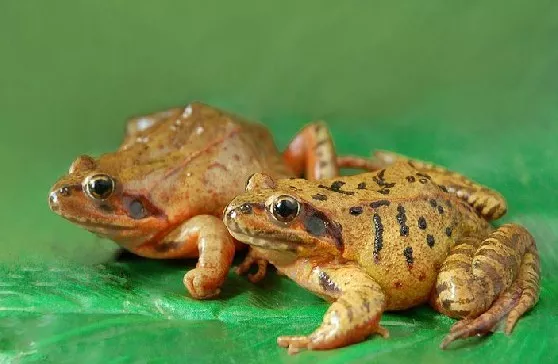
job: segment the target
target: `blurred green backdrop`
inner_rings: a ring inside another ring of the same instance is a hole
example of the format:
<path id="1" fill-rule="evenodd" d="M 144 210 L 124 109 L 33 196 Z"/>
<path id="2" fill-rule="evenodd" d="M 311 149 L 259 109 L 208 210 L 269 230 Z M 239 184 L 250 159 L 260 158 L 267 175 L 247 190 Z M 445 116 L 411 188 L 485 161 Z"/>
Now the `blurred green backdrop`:
<path id="1" fill-rule="evenodd" d="M 556 305 L 558 222 L 556 165 L 558 122 L 558 4 L 554 1 L 471 1 L 467 2 L 307 1 L 88 1 L 82 0 L 28 1 L 0 1 L 0 160 L 3 164 L 0 251 L 0 361 L 105 362 L 260 362 L 264 360 L 287 362 L 429 361 L 434 362 L 529 362 L 558 360 L 556 335 L 550 335 L 558 322 Z M 452 322 L 425 308 L 385 316 L 384 323 L 393 333 L 389 341 L 376 338 L 335 352 L 303 353 L 291 358 L 274 344 L 276 335 L 311 332 L 328 305 L 290 282 L 272 275 L 258 288 L 232 275 L 221 300 L 200 303 L 185 297 L 180 278 L 193 262 L 158 262 L 139 259 L 116 260 L 112 243 L 100 240 L 50 213 L 46 201 L 48 188 L 78 154 L 106 152 L 116 148 L 122 136 L 124 120 L 130 116 L 184 104 L 197 99 L 268 124 L 282 149 L 304 122 L 322 118 L 330 124 L 339 152 L 366 155 L 376 148 L 388 149 L 444 164 L 502 192 L 509 199 L 510 211 L 504 220 L 525 223 L 537 238 L 543 261 L 543 289 L 539 306 L 521 321 L 510 338 L 499 332 L 486 340 L 474 340 L 446 353 L 436 348 Z"/>

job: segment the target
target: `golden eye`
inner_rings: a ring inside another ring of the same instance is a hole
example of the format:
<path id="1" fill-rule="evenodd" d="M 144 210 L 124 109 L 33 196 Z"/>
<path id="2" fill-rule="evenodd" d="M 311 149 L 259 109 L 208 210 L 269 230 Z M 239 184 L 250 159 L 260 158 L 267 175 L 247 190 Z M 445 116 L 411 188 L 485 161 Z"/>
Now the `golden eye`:
<path id="1" fill-rule="evenodd" d="M 271 211 L 274 218 L 281 222 L 290 222 L 294 220 L 298 215 L 300 211 L 300 205 L 298 201 L 292 197 L 287 195 L 282 195 L 277 197 L 274 201 L 271 206 Z"/>
<path id="2" fill-rule="evenodd" d="M 85 183 L 85 189 L 88 195 L 95 199 L 102 200 L 106 199 L 114 192 L 115 186 L 114 180 L 110 176 L 102 174 L 99 174 L 88 177 Z"/>

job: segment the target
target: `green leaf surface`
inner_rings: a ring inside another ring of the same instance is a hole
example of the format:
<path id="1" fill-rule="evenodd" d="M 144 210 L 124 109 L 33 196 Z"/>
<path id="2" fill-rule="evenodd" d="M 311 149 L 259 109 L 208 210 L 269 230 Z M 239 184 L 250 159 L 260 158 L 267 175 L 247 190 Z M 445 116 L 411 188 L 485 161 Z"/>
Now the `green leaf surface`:
<path id="1" fill-rule="evenodd" d="M 0 146 L 2 206 L 0 210 L 0 363 L 25 362 L 74 363 L 275 363 L 446 363 L 558 363 L 558 252 L 558 174 L 557 170 L 558 100 L 557 66 L 558 4 L 553 1 L 530 2 L 495 0 L 451 4 L 443 0 L 390 2 L 256 1 L 130 1 L 93 2 L 84 0 L 30 1 L 0 1 Z M 453 321 L 425 307 L 384 315 L 381 323 L 390 330 L 390 339 L 375 337 L 343 349 L 289 355 L 275 344 L 277 335 L 308 334 L 319 324 L 328 304 L 273 271 L 257 286 L 231 273 L 219 299 L 202 302 L 188 297 L 182 284 L 183 274 L 195 266 L 195 261 L 153 261 L 120 254 L 111 242 L 103 241 L 49 212 L 46 201 L 49 187 L 79 153 L 96 154 L 115 149 L 121 138 L 126 117 L 184 104 L 192 100 L 201 100 L 268 124 L 281 148 L 309 120 L 326 119 L 341 153 L 367 155 L 374 149 L 387 149 L 445 165 L 502 192 L 509 202 L 509 212 L 502 221 L 523 223 L 535 236 L 541 255 L 543 280 L 540 303 L 520 321 L 509 338 L 499 330 L 489 337 L 468 339 L 443 352 L 437 348 Z"/>

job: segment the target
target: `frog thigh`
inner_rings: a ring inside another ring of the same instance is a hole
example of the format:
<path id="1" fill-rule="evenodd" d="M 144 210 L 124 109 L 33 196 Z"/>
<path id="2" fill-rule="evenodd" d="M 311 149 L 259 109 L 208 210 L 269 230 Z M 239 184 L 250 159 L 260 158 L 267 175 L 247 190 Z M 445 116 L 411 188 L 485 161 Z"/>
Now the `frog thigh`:
<path id="1" fill-rule="evenodd" d="M 387 330 L 379 325 L 380 319 L 386 305 L 386 298 L 380 286 L 368 275 L 356 265 L 333 265 L 317 266 L 308 261 L 300 260 L 293 266 L 287 269 L 279 268 L 279 270 L 293 278 L 301 285 L 324 297 L 334 301 L 324 316 L 322 323 L 314 332 L 307 336 L 283 336 L 278 338 L 278 345 L 289 348 L 289 352 L 295 352 L 302 348 L 313 349 L 329 349 L 341 347 L 363 340 L 373 333 L 378 333 L 385 337 L 389 336 Z"/>
<path id="2" fill-rule="evenodd" d="M 520 317 L 538 301 L 540 273 L 538 253 L 533 237 L 521 226 L 507 223 L 492 233 L 485 239 L 465 239 L 454 247 L 440 270 L 436 286 L 431 301 L 437 310 L 451 317 L 461 317 L 466 318 L 455 324 L 441 346 L 443 348 L 456 339 L 487 333 L 494 329 L 500 320 L 507 316 L 506 332 L 510 332 Z"/>
<path id="3" fill-rule="evenodd" d="M 507 212 L 507 204 L 503 196 L 496 191 L 488 188 L 460 174 L 440 166 L 423 161 L 411 159 L 405 156 L 388 151 L 376 151 L 372 160 L 375 166 L 383 166 L 384 168 L 394 163 L 398 160 L 405 160 L 423 176 L 411 176 L 418 180 L 422 177 L 430 179 L 444 190 L 455 195 L 477 210 L 480 215 L 488 221 L 496 220 L 502 216 Z"/>

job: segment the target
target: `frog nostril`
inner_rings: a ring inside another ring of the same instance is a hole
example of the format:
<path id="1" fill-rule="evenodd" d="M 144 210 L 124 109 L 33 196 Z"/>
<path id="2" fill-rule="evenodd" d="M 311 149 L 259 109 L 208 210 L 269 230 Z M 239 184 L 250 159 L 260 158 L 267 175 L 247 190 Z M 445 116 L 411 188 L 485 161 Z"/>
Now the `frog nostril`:
<path id="1" fill-rule="evenodd" d="M 62 186 L 58 191 L 58 193 L 62 196 L 69 196 L 71 192 L 70 193 L 70 188 L 67 186 Z"/>
<path id="2" fill-rule="evenodd" d="M 248 214 L 252 213 L 252 206 L 246 202 L 239 207 L 239 212 L 241 212 L 243 214 Z"/>

